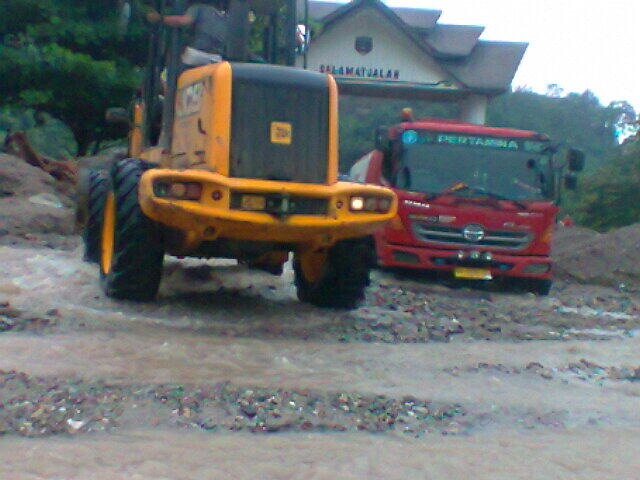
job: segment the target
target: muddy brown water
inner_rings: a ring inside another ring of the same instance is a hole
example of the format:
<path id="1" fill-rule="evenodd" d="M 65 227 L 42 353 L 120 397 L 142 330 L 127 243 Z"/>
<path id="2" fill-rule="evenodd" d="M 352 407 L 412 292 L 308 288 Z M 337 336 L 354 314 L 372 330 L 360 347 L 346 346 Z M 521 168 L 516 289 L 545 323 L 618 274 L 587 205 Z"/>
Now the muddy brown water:
<path id="1" fill-rule="evenodd" d="M 636 311 L 591 311 L 581 317 L 570 313 L 587 297 L 606 305 L 602 297 L 620 297 L 620 292 L 572 285 L 554 292 L 553 299 L 542 300 L 523 295 L 450 290 L 440 285 L 428 285 L 378 272 L 374 284 L 413 286 L 444 302 L 492 297 L 490 304 L 515 310 L 562 304 L 567 308 L 567 329 L 593 331 L 585 318 L 597 315 L 600 327 L 614 334 L 608 342 L 596 339 L 524 342 L 504 336 L 498 339 L 482 340 L 460 336 L 447 343 L 370 343 L 356 340 L 345 343 L 331 333 L 345 312 L 324 311 L 296 302 L 290 270 L 281 278 L 246 271 L 229 262 L 203 263 L 169 260 L 158 302 L 145 305 L 111 301 L 101 294 L 95 268 L 80 261 L 80 252 L 0 247 L 0 300 L 34 315 L 49 312 L 56 321 L 55 327 L 0 334 L 0 368 L 41 376 L 103 381 L 126 385 L 134 383 L 210 385 L 228 380 L 238 385 L 337 392 L 343 391 L 400 398 L 410 395 L 439 402 L 461 404 L 468 410 L 471 427 L 465 435 L 444 437 L 438 431 L 415 439 L 396 431 L 376 435 L 355 432 L 291 433 L 263 435 L 127 426 L 106 433 L 33 439 L 0 436 L 0 479 L 185 479 L 410 478 L 427 479 L 640 478 L 640 382 L 574 374 L 566 366 L 584 359 L 605 367 L 640 366 L 640 338 L 628 325 L 640 324 Z M 525 372 L 525 366 L 536 361 L 553 373 L 549 378 Z M 624 300 L 637 305 L 638 296 L 629 295 Z"/>
<path id="2" fill-rule="evenodd" d="M 49 440 L 0 439 L 0 462 L 5 480 L 55 479 L 60 480 L 193 480 L 212 479 L 235 480 L 338 480 L 409 480 L 461 479 L 484 480 L 504 479 L 519 480 L 599 480 L 611 478 L 629 480 L 638 479 L 637 439 L 640 431 L 600 431 L 596 437 L 589 431 L 526 434 L 514 433 L 486 436 L 438 438 L 427 442 L 379 435 L 349 434 L 334 436 L 323 434 L 287 434 L 263 437 L 244 434 L 209 435 L 197 432 L 151 431 L 130 432 L 118 435 Z"/>

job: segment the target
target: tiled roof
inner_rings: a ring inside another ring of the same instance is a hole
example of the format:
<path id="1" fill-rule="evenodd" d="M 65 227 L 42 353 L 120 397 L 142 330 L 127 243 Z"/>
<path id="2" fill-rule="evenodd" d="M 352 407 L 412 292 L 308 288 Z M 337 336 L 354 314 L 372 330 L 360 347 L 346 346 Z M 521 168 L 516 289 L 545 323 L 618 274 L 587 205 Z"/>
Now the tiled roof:
<path id="1" fill-rule="evenodd" d="M 438 10 L 432 10 L 413 8 L 392 8 L 393 12 L 405 22 L 409 27 L 424 29 L 431 29 L 436 25 L 443 11 Z"/>
<path id="2" fill-rule="evenodd" d="M 445 58 L 469 56 L 478 42 L 480 35 L 484 32 L 484 27 L 480 26 L 447 25 L 437 24 L 431 31 L 424 35 L 424 40 L 437 52 L 439 57 Z"/>
<path id="3" fill-rule="evenodd" d="M 441 62 L 449 72 L 469 88 L 490 93 L 496 90 L 505 90 L 509 88 L 528 46 L 526 43 L 504 42 L 495 42 L 479 41 L 469 56 L 456 60 L 450 60 Z"/>
<path id="4" fill-rule="evenodd" d="M 342 6 L 342 4 L 333 2 L 319 1 L 309 1 L 309 14 L 310 18 L 320 21 L 327 16 Z"/>

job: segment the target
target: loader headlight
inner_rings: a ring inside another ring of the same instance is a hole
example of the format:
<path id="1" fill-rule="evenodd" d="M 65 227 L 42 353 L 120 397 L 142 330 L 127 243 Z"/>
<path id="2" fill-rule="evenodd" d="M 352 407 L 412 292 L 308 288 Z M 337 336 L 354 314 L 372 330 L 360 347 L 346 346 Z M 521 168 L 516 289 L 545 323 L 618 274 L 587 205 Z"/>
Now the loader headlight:
<path id="1" fill-rule="evenodd" d="M 364 197 L 351 197 L 350 207 L 352 211 L 363 211 L 365 207 L 365 201 Z"/>
<path id="2" fill-rule="evenodd" d="M 391 210 L 392 202 L 389 198 L 383 197 L 373 197 L 355 196 L 350 198 L 350 210 L 354 212 L 379 213 L 387 213 Z"/>
<path id="3" fill-rule="evenodd" d="M 378 205 L 379 211 L 383 213 L 386 213 L 390 211 L 392 205 L 392 201 L 387 198 L 383 198 L 379 200 Z"/>

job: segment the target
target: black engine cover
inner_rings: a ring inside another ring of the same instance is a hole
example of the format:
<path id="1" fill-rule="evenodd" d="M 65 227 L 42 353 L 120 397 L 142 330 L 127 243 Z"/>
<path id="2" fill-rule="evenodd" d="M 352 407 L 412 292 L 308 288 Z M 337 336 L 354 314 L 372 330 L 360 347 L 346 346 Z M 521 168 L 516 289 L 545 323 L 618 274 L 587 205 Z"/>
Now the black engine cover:
<path id="1" fill-rule="evenodd" d="M 233 64 L 232 118 L 230 172 L 230 177 L 313 183 L 326 183 L 328 172 L 329 88 L 326 75 L 284 67 L 256 64 Z M 284 124 L 285 136 L 274 142 L 273 128 Z"/>

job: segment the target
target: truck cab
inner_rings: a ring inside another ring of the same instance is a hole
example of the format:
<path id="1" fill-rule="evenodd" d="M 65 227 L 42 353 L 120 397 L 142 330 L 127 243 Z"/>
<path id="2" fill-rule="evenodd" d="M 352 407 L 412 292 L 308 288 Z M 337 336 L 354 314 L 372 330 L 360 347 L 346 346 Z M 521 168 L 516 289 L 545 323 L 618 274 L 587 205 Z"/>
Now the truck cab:
<path id="1" fill-rule="evenodd" d="M 398 216 L 373 237 L 378 261 L 381 266 L 448 272 L 458 279 L 475 280 L 509 279 L 510 283 L 520 283 L 533 292 L 544 295 L 548 294 L 552 281 L 551 243 L 558 210 L 557 202 L 562 188 L 576 188 L 576 173 L 583 169 L 584 157 L 581 152 L 569 149 L 565 156 L 561 154 L 563 150 L 546 136 L 535 132 L 505 128 L 495 128 L 455 121 L 409 119 L 396 126 L 376 131 L 376 149 L 359 160 L 351 169 L 350 177 L 353 181 L 391 187 L 399 199 Z"/>

